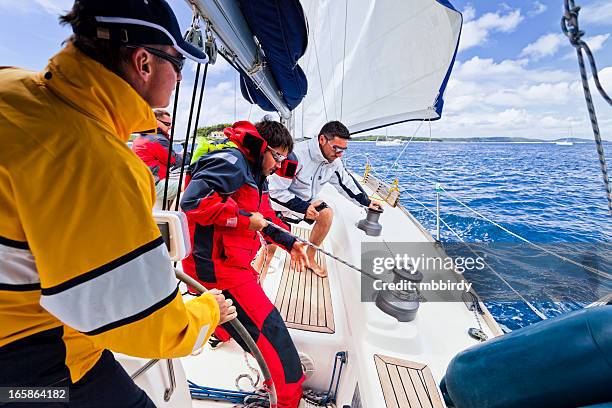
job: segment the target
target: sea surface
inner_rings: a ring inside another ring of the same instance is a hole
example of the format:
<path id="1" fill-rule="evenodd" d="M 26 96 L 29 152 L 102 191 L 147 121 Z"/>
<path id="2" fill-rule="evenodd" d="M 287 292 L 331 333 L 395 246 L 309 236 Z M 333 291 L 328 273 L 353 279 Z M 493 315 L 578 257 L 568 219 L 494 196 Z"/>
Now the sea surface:
<path id="1" fill-rule="evenodd" d="M 370 162 L 375 175 L 384 180 L 398 180 L 402 191 L 401 202 L 434 236 L 436 228 L 436 182 L 446 191 L 440 193 L 441 219 L 447 224 L 441 227 L 441 241 L 447 245 L 460 241 L 480 243 L 495 250 L 497 256 L 490 257 L 493 271 L 488 277 L 467 277 L 480 280 L 473 284 L 497 320 L 511 330 L 542 320 L 527 304 L 525 300 L 548 318 L 581 308 L 602 294 L 612 292 L 612 281 L 550 255 L 506 232 L 500 226 L 545 249 L 612 275 L 612 217 L 608 211 L 603 181 L 594 143 L 577 143 L 572 146 L 558 146 L 553 143 L 461 143 L 413 142 L 403 146 L 381 147 L 372 142 L 351 142 L 345 160 L 345 166 L 362 175 L 366 161 Z M 500 301 L 495 297 L 482 294 L 510 291 L 509 284 L 515 291 L 515 301 Z M 607 144 L 607 161 L 612 173 L 611 153 L 612 145 Z"/>

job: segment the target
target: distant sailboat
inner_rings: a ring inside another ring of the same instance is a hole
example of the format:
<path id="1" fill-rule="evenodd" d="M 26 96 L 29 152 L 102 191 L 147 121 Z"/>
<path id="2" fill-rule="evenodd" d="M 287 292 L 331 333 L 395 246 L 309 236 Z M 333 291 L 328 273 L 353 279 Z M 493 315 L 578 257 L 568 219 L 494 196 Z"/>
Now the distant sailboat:
<path id="1" fill-rule="evenodd" d="M 385 129 L 386 133 L 385 138 L 384 140 L 378 140 L 378 136 L 376 142 L 376 146 L 387 147 L 398 146 L 402 146 L 403 142 L 401 139 L 393 139 L 389 140 L 388 137 L 388 131 L 389 130 Z"/>
<path id="2" fill-rule="evenodd" d="M 559 146 L 573 146 L 573 142 L 572 142 L 567 139 L 563 140 L 557 141 L 554 143 Z M 569 124 L 569 128 L 570 138 L 573 138 L 573 133 L 572 129 L 571 122 Z"/>

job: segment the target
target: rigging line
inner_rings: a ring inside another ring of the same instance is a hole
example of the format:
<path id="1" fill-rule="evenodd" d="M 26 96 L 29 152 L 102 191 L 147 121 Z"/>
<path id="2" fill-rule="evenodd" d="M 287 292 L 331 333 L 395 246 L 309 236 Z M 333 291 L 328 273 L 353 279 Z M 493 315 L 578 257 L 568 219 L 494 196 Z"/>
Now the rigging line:
<path id="1" fill-rule="evenodd" d="M 473 209 L 464 203 L 455 196 L 440 186 L 440 189 L 445 192 L 448 196 L 461 205 L 478 216 L 496 226 L 507 233 L 520 240 L 548 254 L 575 265 L 607 279 L 612 280 L 612 274 L 602 271 L 580 263 L 564 256 L 556 253 L 530 241 L 511 231 L 477 211 Z"/>
<path id="2" fill-rule="evenodd" d="M 331 69 L 332 81 L 333 84 L 336 84 L 336 75 L 335 62 L 336 60 L 334 52 L 335 51 L 333 45 L 334 43 L 331 29 L 325 31 L 329 32 L 328 33 L 329 49 L 329 59 L 332 63 L 333 69 Z M 337 116 L 337 100 L 337 87 L 333 85 L 332 89 L 333 93 L 333 97 L 334 105 L 333 103 L 334 116 Z M 330 14 L 330 7 L 326 7 L 326 19 L 330 27 L 334 24 Z"/>
<path id="3" fill-rule="evenodd" d="M 343 109 L 344 87 L 345 71 L 346 49 L 347 31 L 348 9 L 348 0 L 345 0 L 345 10 L 344 33 L 343 55 L 342 66 L 342 75 L 341 88 L 340 111 L 340 116 L 339 120 L 342 121 L 343 117 Z"/>
<path id="4" fill-rule="evenodd" d="M 267 219 L 267 225 L 278 231 L 282 232 L 291 236 L 297 240 L 309 246 L 333 259 L 366 276 L 374 280 L 379 280 L 380 278 L 366 271 L 335 255 L 325 250 L 321 247 L 316 245 L 309 241 L 277 225 L 271 221 Z"/>
<path id="5" fill-rule="evenodd" d="M 302 104 L 301 109 L 301 137 L 304 138 L 304 104 Z"/>
<path id="6" fill-rule="evenodd" d="M 317 44 L 315 35 L 313 35 L 314 49 L 316 63 L 319 79 L 320 88 L 324 107 L 324 111 L 326 120 L 327 123 L 329 121 L 327 112 L 327 108 L 326 104 L 325 95 L 322 83 L 322 79 L 319 61 Z M 304 137 L 304 134 L 302 134 L 302 137 Z"/>
<path id="7" fill-rule="evenodd" d="M 583 90 L 594 136 L 607 198 L 609 212 L 612 216 L 612 189 L 608 175 L 603 145 L 600 133 L 595 109 L 588 82 L 582 49 L 584 49 L 590 62 L 591 69 L 597 88 L 605 100 L 612 105 L 612 101 L 602 88 L 599 80 L 595 63 L 594 58 L 587 44 L 581 38 L 585 33 L 579 29 L 578 18 L 578 14 L 581 8 L 575 6 L 574 0 L 564 0 L 565 12 L 561 20 L 561 26 L 562 30 L 569 40 L 572 46 L 576 48 Z"/>
<path id="8" fill-rule="evenodd" d="M 409 144 L 411 142 L 418 132 L 423 124 L 425 120 L 424 118 L 419 124 L 417 128 L 411 137 L 393 163 L 387 170 L 386 174 L 385 175 L 385 179 L 387 179 L 389 172 L 398 164 L 399 160 L 402 156 Z M 398 173 L 396 171 L 396 177 Z"/>
<path id="9" fill-rule="evenodd" d="M 204 67 L 204 72 L 203 72 L 199 98 L 198 105 L 196 112 L 195 120 L 191 143 L 191 148 L 189 154 L 190 161 L 193 155 L 195 148 L 198 126 L 202 104 L 207 75 L 209 65 L 207 62 Z M 179 207 L 181 191 L 183 176 L 186 166 L 188 167 L 190 165 L 185 163 L 185 155 L 183 158 L 183 164 L 181 168 L 181 172 L 179 180 L 179 183 L 175 205 L 175 211 L 179 211 Z M 185 151 L 186 154 L 186 148 Z"/>
<path id="10" fill-rule="evenodd" d="M 168 155 L 166 169 L 166 178 L 164 184 L 164 189 L 162 206 L 162 210 L 167 210 L 167 197 L 169 181 L 169 171 L 171 162 L 172 152 L 176 119 L 178 108 L 178 101 L 181 81 L 177 81 L 175 89 L 175 95 L 173 107 L 172 118 L 172 125 L 170 131 L 170 135 Z"/>
<path id="11" fill-rule="evenodd" d="M 251 120 L 251 116 L 252 112 L 253 104 L 250 104 L 248 116 L 248 119 L 246 120 L 250 121 Z"/>
<path id="12" fill-rule="evenodd" d="M 502 276 L 485 261 L 483 261 L 488 268 L 514 293 L 539 317 L 543 320 L 547 320 L 547 316 L 540 311 L 532 304 L 522 295 Z M 459 242 L 465 243 L 471 252 L 478 257 L 480 256 L 469 246 L 465 240 L 440 217 L 440 220 L 443 224 L 445 226 L 461 241 Z M 413 200 L 424 208 L 429 212 L 435 217 L 438 216 L 434 212 L 421 202 L 414 196 L 410 193 L 406 192 Z"/>
<path id="13" fill-rule="evenodd" d="M 234 123 L 236 122 L 237 112 L 237 76 L 235 73 L 234 78 L 234 115 L 233 119 Z"/>
<path id="14" fill-rule="evenodd" d="M 187 149 L 193 116 L 197 90 L 199 79 L 201 65 L 202 64 L 198 63 L 196 69 L 195 78 L 190 105 L 190 109 L 188 118 L 188 122 L 185 137 L 185 143 L 184 147 L 178 186 L 177 190 L 177 194 L 175 198 L 175 210 L 178 211 L 178 202 L 183 179 L 185 165 L 185 161 L 187 157 Z M 197 129 L 197 122 L 195 125 Z"/>

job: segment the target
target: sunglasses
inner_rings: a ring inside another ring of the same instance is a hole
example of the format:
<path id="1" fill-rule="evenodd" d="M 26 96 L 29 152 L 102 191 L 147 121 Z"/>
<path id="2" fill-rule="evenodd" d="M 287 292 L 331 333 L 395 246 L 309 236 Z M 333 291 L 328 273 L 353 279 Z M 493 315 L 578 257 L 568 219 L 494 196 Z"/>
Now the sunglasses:
<path id="1" fill-rule="evenodd" d="M 288 158 L 275 150 L 269 147 L 266 148 L 270 151 L 273 158 L 277 163 L 281 163 Z"/>
<path id="2" fill-rule="evenodd" d="M 185 62 L 185 58 L 183 56 L 177 57 L 160 50 L 150 47 L 141 45 L 139 46 L 126 46 L 126 48 L 131 48 L 133 49 L 142 48 L 154 55 L 171 63 L 173 66 L 177 74 L 181 72 Z"/>
<path id="3" fill-rule="evenodd" d="M 334 151 L 336 153 L 342 153 L 347 150 L 348 147 L 341 147 L 330 143 L 330 142 L 326 137 L 326 141 Z"/>
<path id="4" fill-rule="evenodd" d="M 171 122 L 167 122 L 160 119 L 157 119 L 158 121 L 168 127 L 171 127 L 172 123 Z"/>

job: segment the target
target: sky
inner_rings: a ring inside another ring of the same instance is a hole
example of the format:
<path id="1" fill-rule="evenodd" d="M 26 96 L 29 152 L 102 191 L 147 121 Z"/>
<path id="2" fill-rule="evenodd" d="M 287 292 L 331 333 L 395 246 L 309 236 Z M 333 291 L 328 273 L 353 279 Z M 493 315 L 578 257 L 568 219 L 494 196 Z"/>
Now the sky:
<path id="1" fill-rule="evenodd" d="M 572 136 L 593 139 L 583 94 L 575 51 L 560 31 L 563 0 L 519 1 L 498 2 L 487 0 L 469 1 L 451 0 L 455 7 L 463 13 L 464 23 L 459 50 L 452 75 L 446 91 L 443 118 L 431 124 L 433 137 L 517 136 L 530 138 L 553 139 Z M 57 16 L 72 6 L 72 0 L 0 0 L 0 65 L 11 65 L 41 71 L 71 32 L 69 28 L 59 26 Z M 235 71 L 220 57 L 216 65 L 210 67 L 199 126 L 244 119 L 259 120 L 265 113 L 242 99 Z M 585 40 L 594 52 L 603 86 L 612 96 L 612 0 L 578 0 L 577 4 L 581 6 L 580 23 L 586 34 Z M 196 64 L 188 64 L 184 70 L 184 78 L 179 95 L 179 111 L 175 138 L 181 139 L 185 137 Z M 612 141 L 612 107 L 606 104 L 592 86 L 602 137 Z M 186 28 L 191 20 L 191 11 L 183 0 L 169 0 L 182 26 Z M 388 127 L 388 135 L 412 135 L 418 127 L 417 122 Z M 429 129 L 424 125 L 416 135 L 429 137 Z M 372 133 L 385 134 L 384 129 Z"/>

